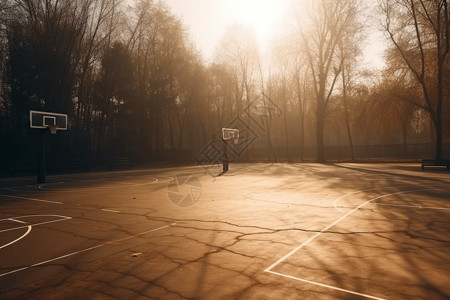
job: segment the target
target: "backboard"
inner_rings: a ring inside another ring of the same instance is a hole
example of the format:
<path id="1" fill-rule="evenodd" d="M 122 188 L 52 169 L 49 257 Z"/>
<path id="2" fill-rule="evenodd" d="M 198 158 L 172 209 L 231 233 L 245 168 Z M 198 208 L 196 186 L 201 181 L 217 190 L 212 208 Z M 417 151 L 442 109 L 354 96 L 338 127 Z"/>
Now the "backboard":
<path id="1" fill-rule="evenodd" d="M 226 141 L 229 140 L 233 140 L 233 141 L 236 145 L 239 141 L 239 130 L 237 129 L 226 128 L 222 128 L 222 139 Z"/>
<path id="2" fill-rule="evenodd" d="M 67 130 L 67 114 L 56 113 L 52 112 L 47 112 L 30 110 L 30 128 L 44 129 L 54 127 L 56 127 L 56 130 Z"/>

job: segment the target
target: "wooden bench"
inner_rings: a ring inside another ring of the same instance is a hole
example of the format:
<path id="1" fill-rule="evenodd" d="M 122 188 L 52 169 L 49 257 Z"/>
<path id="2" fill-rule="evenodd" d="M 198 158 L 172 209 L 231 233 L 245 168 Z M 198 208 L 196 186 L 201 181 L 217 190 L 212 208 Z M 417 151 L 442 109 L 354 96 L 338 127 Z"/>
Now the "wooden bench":
<path id="1" fill-rule="evenodd" d="M 11 176 L 13 176 L 19 172 L 22 172 L 29 173 L 33 171 L 37 171 L 38 163 L 37 159 L 22 159 L 20 160 L 12 160 L 8 161 L 8 169 Z"/>
<path id="2" fill-rule="evenodd" d="M 438 160 L 434 159 L 422 159 L 421 167 L 423 171 L 423 169 L 428 166 L 433 167 L 438 167 L 445 166 L 448 170 L 450 167 L 450 159 L 442 159 Z"/>

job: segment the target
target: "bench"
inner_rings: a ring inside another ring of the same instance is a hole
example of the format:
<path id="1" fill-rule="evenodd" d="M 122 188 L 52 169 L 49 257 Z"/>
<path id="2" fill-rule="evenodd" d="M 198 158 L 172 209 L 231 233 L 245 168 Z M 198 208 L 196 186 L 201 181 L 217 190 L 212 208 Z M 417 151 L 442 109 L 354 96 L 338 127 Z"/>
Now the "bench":
<path id="1" fill-rule="evenodd" d="M 19 172 L 24 172 L 28 173 L 33 171 L 37 171 L 38 166 L 38 162 L 37 159 L 23 159 L 19 160 L 9 160 L 8 163 L 8 169 L 11 176 L 13 176 Z"/>
<path id="2" fill-rule="evenodd" d="M 438 160 L 434 159 L 422 159 L 422 161 L 421 166 L 422 170 L 427 166 L 433 167 L 440 166 L 445 166 L 448 170 L 450 167 L 450 159 L 442 159 Z"/>
<path id="3" fill-rule="evenodd" d="M 114 157 L 109 160 L 109 166 L 112 171 L 112 169 L 123 168 L 133 168 L 134 164 L 130 158 L 128 157 Z"/>

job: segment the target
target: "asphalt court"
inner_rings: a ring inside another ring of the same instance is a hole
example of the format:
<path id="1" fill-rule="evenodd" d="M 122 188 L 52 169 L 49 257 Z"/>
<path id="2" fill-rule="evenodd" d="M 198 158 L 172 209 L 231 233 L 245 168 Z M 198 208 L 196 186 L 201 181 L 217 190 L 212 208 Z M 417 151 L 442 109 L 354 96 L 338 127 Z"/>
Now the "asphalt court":
<path id="1" fill-rule="evenodd" d="M 33 177 L 0 179 L 0 299 L 65 299 L 69 298 L 116 299 L 156 298 L 161 299 L 280 299 L 450 299 L 449 275 L 450 271 L 450 173 L 444 169 L 421 170 L 417 164 L 231 164 L 229 172 L 222 176 L 213 177 L 202 166 L 47 176 L 47 183 L 38 185 Z"/>

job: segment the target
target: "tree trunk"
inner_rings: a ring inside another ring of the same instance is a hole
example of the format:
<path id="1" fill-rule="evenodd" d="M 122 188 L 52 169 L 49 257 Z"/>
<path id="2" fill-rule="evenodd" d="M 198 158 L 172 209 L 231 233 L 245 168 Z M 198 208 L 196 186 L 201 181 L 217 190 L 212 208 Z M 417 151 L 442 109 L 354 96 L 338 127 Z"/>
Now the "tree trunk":
<path id="1" fill-rule="evenodd" d="M 316 161 L 319 163 L 323 163 L 325 162 L 324 143 L 324 135 L 325 115 L 320 108 L 318 108 L 316 124 L 316 135 L 317 153 L 317 157 Z"/>
<path id="2" fill-rule="evenodd" d="M 353 141 L 352 137 L 350 124 L 348 118 L 348 111 L 347 113 L 347 120 L 346 124 L 347 130 L 349 141 L 350 150 L 351 154 L 351 160 L 354 161 L 355 159 L 354 150 Z"/>
<path id="3" fill-rule="evenodd" d="M 345 69 L 343 69 L 342 72 L 342 76 L 343 84 L 342 82 L 343 88 L 343 100 L 345 113 L 346 125 L 347 132 L 349 141 L 351 156 L 351 160 L 353 161 L 355 160 L 354 153 L 353 143 L 351 131 L 350 121 L 348 105 L 347 92 L 347 83 L 345 75 Z"/>
<path id="4" fill-rule="evenodd" d="M 287 89 L 285 80 L 287 79 L 283 78 L 283 103 L 284 115 L 284 119 L 285 139 L 286 155 L 286 159 L 289 163 L 290 160 L 289 149 L 289 140 L 288 127 L 287 114 L 286 87 Z"/>
<path id="5" fill-rule="evenodd" d="M 442 158 L 442 135 L 443 137 L 442 130 L 442 109 L 439 109 L 437 113 L 436 120 L 436 143 L 435 154 L 436 160 L 441 160 Z"/>
<path id="6" fill-rule="evenodd" d="M 297 77 L 297 96 L 299 104 L 299 111 L 301 120 L 300 125 L 300 160 L 304 162 L 304 138 L 305 110 L 305 106 L 304 99 L 306 99 L 306 85 L 304 81 L 303 92 L 303 103 L 302 100 L 302 94 L 301 96 L 302 91 L 300 83 L 300 77 L 299 75 L 295 76 Z"/>

